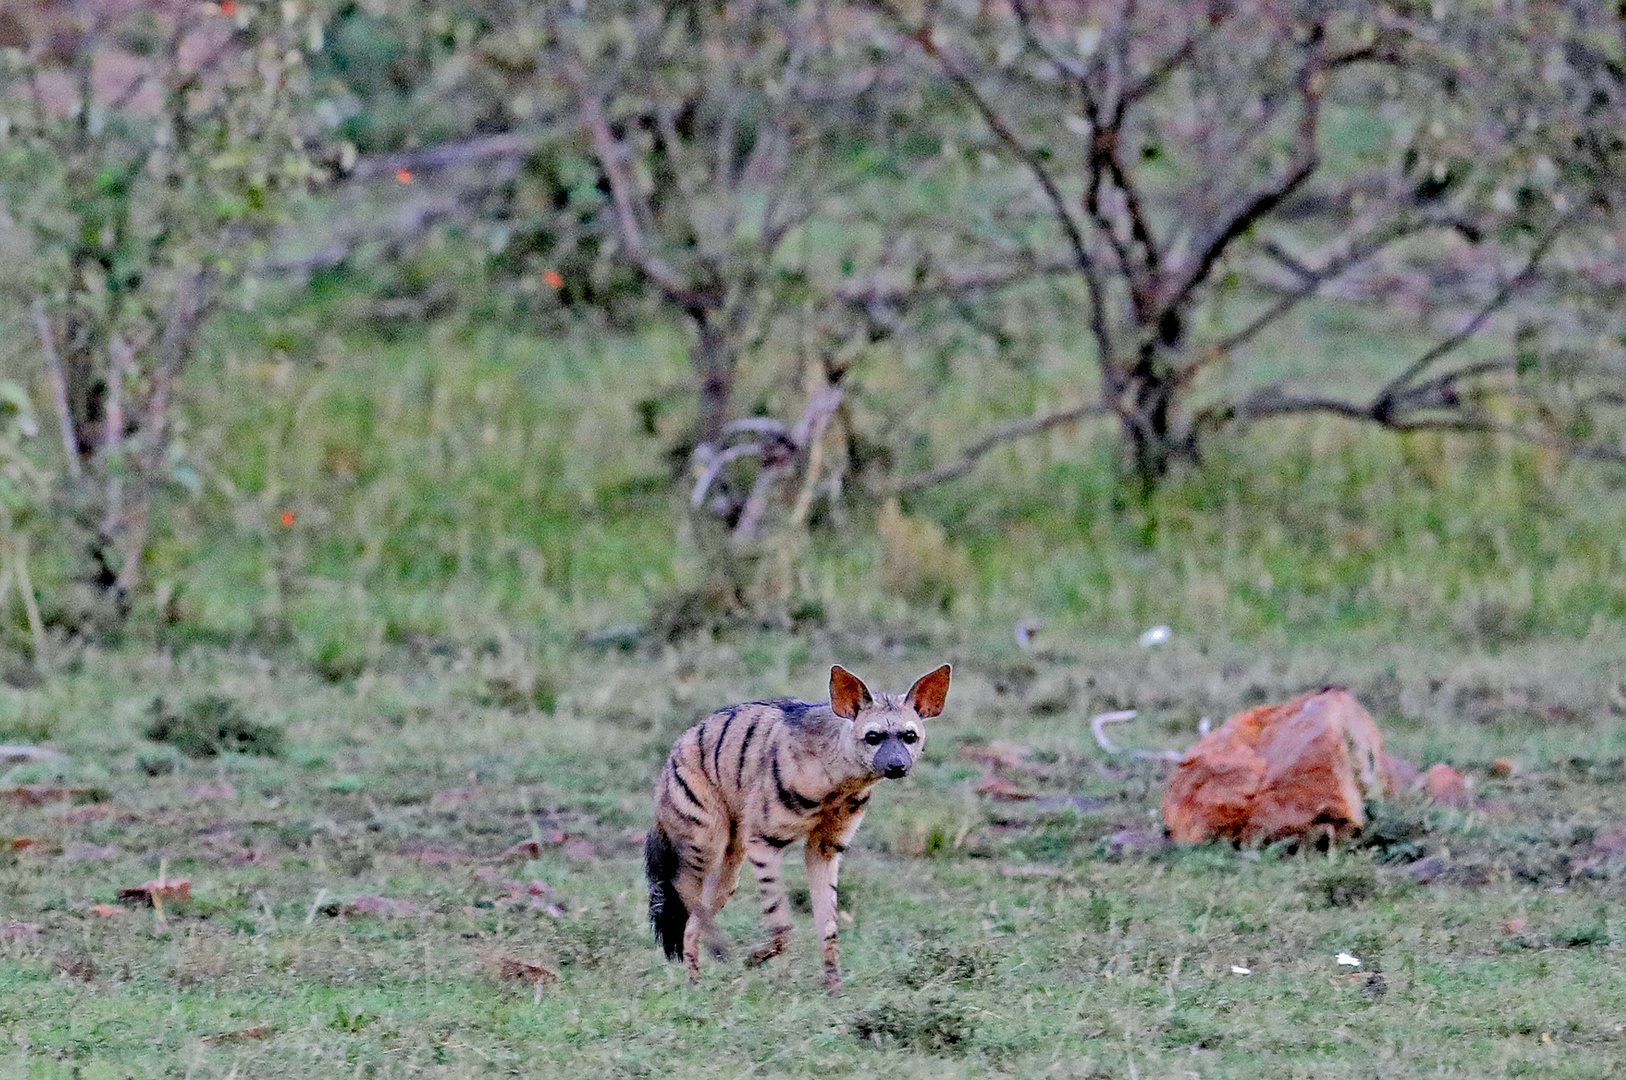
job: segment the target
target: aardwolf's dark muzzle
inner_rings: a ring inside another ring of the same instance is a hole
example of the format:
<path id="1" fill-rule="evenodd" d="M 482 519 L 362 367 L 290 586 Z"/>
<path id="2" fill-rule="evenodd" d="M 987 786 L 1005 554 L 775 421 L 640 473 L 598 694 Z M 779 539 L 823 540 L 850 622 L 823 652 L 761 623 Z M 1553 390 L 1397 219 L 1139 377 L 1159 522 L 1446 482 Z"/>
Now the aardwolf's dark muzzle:
<path id="1" fill-rule="evenodd" d="M 880 747 L 874 758 L 874 766 L 885 778 L 896 779 L 905 776 L 911 764 L 909 753 L 894 739 L 890 739 Z"/>

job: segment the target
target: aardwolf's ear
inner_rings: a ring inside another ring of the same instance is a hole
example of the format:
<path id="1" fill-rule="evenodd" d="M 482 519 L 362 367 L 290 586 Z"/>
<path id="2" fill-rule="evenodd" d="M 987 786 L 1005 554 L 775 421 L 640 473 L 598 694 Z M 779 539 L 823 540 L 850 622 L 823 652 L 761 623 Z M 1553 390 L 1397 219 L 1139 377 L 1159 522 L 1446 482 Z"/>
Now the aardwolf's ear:
<path id="1" fill-rule="evenodd" d="M 946 664 L 919 678 L 907 693 L 904 703 L 912 708 L 921 719 L 936 717 L 941 713 L 949 687 L 951 671 L 950 665 Z"/>
<path id="2" fill-rule="evenodd" d="M 860 709 L 871 704 L 873 699 L 864 683 L 839 665 L 834 665 L 831 670 L 830 693 L 831 709 L 839 716 L 849 719 L 855 719 Z"/>

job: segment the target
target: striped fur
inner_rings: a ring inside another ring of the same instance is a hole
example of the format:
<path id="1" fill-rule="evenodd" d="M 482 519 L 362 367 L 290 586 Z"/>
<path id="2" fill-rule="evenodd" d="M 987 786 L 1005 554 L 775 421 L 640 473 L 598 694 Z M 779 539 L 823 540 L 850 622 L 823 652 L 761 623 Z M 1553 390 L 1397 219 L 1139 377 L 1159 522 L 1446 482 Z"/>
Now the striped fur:
<path id="1" fill-rule="evenodd" d="M 831 668 L 831 700 L 819 703 L 782 699 L 731 706 L 713 714 L 679 737 L 656 785 L 655 826 L 649 833 L 646 863 L 650 889 L 650 919 L 668 958 L 682 954 L 692 981 L 698 981 L 701 941 L 722 956 L 727 944 L 714 919 L 734 893 L 743 863 L 750 862 L 758 883 L 769 940 L 750 954 L 747 964 L 759 964 L 784 951 L 790 930 L 789 902 L 781 871 L 784 848 L 802 839 L 816 928 L 821 936 L 826 984 L 832 994 L 840 992 L 836 919 L 836 887 L 840 858 L 859 827 L 873 787 L 881 779 L 905 776 L 924 746 L 924 721 L 941 713 L 951 669 L 946 665 L 920 678 L 906 694 L 871 694 L 862 682 L 839 666 Z"/>

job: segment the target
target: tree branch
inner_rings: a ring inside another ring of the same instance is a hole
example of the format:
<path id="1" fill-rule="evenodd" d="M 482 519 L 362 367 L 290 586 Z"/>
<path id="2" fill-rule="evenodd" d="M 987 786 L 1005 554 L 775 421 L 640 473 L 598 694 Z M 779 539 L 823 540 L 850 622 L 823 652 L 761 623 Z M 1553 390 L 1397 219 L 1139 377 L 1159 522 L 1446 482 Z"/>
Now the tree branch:
<path id="1" fill-rule="evenodd" d="M 1206 279 L 1229 244 L 1278 206 L 1313 174 L 1319 163 L 1316 141 L 1319 121 L 1320 81 L 1324 77 L 1320 60 L 1323 28 L 1318 26 L 1309 47 L 1310 55 L 1297 77 L 1297 87 L 1303 110 L 1299 122 L 1293 158 L 1279 176 L 1259 189 L 1239 197 L 1216 217 L 1217 222 L 1207 237 L 1197 244 L 1194 260 L 1190 268 L 1159 301 L 1159 309 L 1154 326 L 1168 313 L 1176 311 L 1186 303 L 1192 291 Z"/>
<path id="2" fill-rule="evenodd" d="M 36 301 L 31 311 L 32 319 L 42 349 L 59 423 L 59 430 L 64 446 L 70 476 L 76 480 L 82 478 L 82 468 L 79 457 L 78 442 L 69 402 L 64 372 L 57 349 L 53 331 L 42 301 Z"/>
<path id="3" fill-rule="evenodd" d="M 1089 403 L 1016 421 L 994 430 L 966 447 L 955 462 L 928 471 L 883 482 L 874 486 L 875 493 L 883 496 L 910 493 L 963 476 L 971 472 L 981 458 L 1000 445 L 1063 425 L 1109 414 L 1109 410 L 1101 403 Z"/>
<path id="4" fill-rule="evenodd" d="M 629 256 L 635 266 L 674 302 L 693 313 L 708 311 L 717 306 L 716 298 L 692 287 L 663 259 L 651 251 L 641 229 L 634 181 L 625 166 L 625 148 L 614 138 L 596 89 L 589 87 L 579 60 L 573 58 L 565 64 L 565 76 L 577 91 L 582 126 L 592 141 L 594 151 L 610 187 L 618 225 Z"/>
<path id="5" fill-rule="evenodd" d="M 1357 242 L 1341 255 L 1331 257 L 1319 267 L 1311 267 L 1282 252 L 1266 251 L 1301 279 L 1300 287 L 1272 304 L 1248 323 L 1208 350 L 1205 358 L 1193 367 L 1200 367 L 1210 359 L 1230 353 L 1252 339 L 1316 293 L 1321 287 L 1395 243 L 1437 224 L 1429 221 L 1408 223 L 1394 223 L 1390 228 L 1378 231 L 1363 243 Z M 1188 376 L 1194 369 L 1187 369 Z"/>
<path id="6" fill-rule="evenodd" d="M 382 157 L 357 160 L 343 178 L 348 181 L 365 181 L 380 176 L 392 176 L 401 171 L 413 173 L 472 165 L 498 158 L 527 158 L 535 151 L 541 131 L 533 129 L 520 129 L 507 132 L 407 151 Z"/>
<path id="7" fill-rule="evenodd" d="M 978 87 L 972 78 L 934 42 L 929 28 L 912 29 L 898 10 L 885 0 L 870 0 L 900 33 L 914 42 L 935 62 L 978 112 L 998 140 L 1007 147 L 1027 169 L 1043 192 L 1066 239 L 1078 269 L 1086 279 L 1091 307 L 1090 323 L 1103 366 L 1108 365 L 1114 352 L 1106 307 L 1106 292 L 1097 264 L 1057 182 L 1039 154 L 1026 146 Z"/>
<path id="8" fill-rule="evenodd" d="M 1472 338 L 1494 314 L 1503 308 L 1517 291 L 1533 277 L 1538 264 L 1557 237 L 1566 219 L 1561 218 L 1538 241 L 1520 271 L 1501 285 L 1496 292 L 1462 328 L 1426 351 L 1380 389 L 1373 408 L 1387 407 L 1385 403 L 1392 402 L 1402 393 L 1408 383 Z"/>

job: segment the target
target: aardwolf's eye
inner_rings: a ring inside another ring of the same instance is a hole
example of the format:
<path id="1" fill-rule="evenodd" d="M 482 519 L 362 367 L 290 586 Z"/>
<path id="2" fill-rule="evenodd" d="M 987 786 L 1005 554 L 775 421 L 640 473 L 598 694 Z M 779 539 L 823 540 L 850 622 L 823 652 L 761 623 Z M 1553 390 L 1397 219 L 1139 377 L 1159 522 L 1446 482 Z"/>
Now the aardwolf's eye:
<path id="1" fill-rule="evenodd" d="M 865 735 L 864 740 L 867 744 L 873 746 L 878 745 L 885 740 L 885 733 L 878 731 L 870 731 Z"/>
<path id="2" fill-rule="evenodd" d="M 912 730 L 906 730 L 900 734 L 901 740 L 907 744 L 912 744 L 918 741 L 919 737 L 918 733 Z"/>

